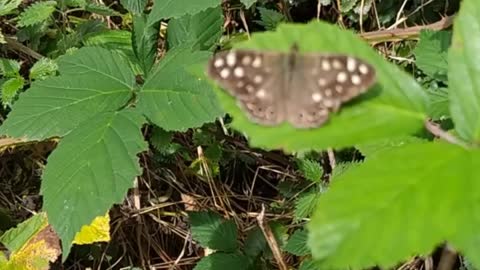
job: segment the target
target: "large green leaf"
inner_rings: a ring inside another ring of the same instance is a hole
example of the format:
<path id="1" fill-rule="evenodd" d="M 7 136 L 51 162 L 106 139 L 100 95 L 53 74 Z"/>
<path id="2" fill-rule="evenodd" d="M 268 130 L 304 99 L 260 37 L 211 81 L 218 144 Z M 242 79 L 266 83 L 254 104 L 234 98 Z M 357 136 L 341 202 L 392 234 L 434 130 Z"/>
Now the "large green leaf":
<path id="1" fill-rule="evenodd" d="M 132 38 L 134 51 L 140 65 L 146 77 L 149 73 L 155 61 L 157 53 L 157 44 L 159 35 L 159 31 L 160 23 L 158 22 L 150 25 L 147 23 L 148 15 L 141 14 L 133 17 L 134 21 L 133 22 L 134 26 Z"/>
<path id="2" fill-rule="evenodd" d="M 480 177 L 477 172 L 480 165 L 480 152 L 467 150 L 460 147 L 442 142 L 414 143 L 380 152 L 366 160 L 362 165 L 354 167 L 340 175 L 332 184 L 328 192 L 320 198 L 316 211 L 309 226 L 309 244 L 314 258 L 320 261 L 320 267 L 327 269 L 338 268 L 363 269 L 377 265 L 382 268 L 387 268 L 416 254 L 427 254 L 444 241 L 451 240 L 459 250 L 472 254 L 479 254 L 480 219 L 478 214 L 480 210 Z M 480 257 L 475 255 L 475 262 L 480 266 Z"/>
<path id="3" fill-rule="evenodd" d="M 203 63 L 211 54 L 207 52 L 193 52 L 188 48 L 179 47 L 170 50 L 160 64 L 146 80 L 139 94 L 139 101 L 137 106 L 148 118 L 152 122 L 168 131 L 172 130 L 181 131 L 194 127 L 198 127 L 207 122 L 215 121 L 213 120 L 222 114 L 210 84 L 188 71 L 200 63 Z"/>
<path id="4" fill-rule="evenodd" d="M 235 99 L 223 91 L 217 91 L 225 110 L 233 115 L 233 127 L 246 133 L 250 138 L 251 145 L 256 147 L 275 148 L 282 148 L 287 151 L 302 150 L 349 146 L 365 142 L 411 134 L 422 128 L 426 115 L 426 107 L 427 99 L 425 93 L 412 77 L 408 75 L 383 59 L 365 43 L 360 40 L 352 33 L 341 30 L 334 26 L 319 22 L 313 22 L 306 25 L 297 25 L 285 24 L 280 26 L 276 32 L 269 32 L 253 35 L 250 41 L 237 44 L 236 48 L 247 48 L 260 50 L 288 52 L 293 44 L 297 43 L 301 52 L 330 52 L 343 53 L 359 57 L 369 62 L 376 68 L 377 78 L 377 84 L 368 93 L 343 107 L 339 113 L 332 115 L 328 123 L 317 129 L 296 129 L 288 124 L 272 127 L 258 125 L 250 121 L 237 105 Z"/>
<path id="5" fill-rule="evenodd" d="M 167 39 L 169 47 L 182 46 L 186 44 L 191 44 L 192 48 L 202 50 L 209 50 L 213 48 L 221 37 L 223 30 L 223 23 L 224 21 L 221 7 L 217 7 L 215 8 L 211 8 L 193 15 L 186 15 L 177 19 L 170 19 L 167 31 Z"/>
<path id="6" fill-rule="evenodd" d="M 55 136 L 62 136 L 68 133 L 80 123 L 100 112 L 116 110 L 125 105 L 131 97 L 135 81 L 134 75 L 123 58 L 114 53 L 102 48 L 83 48 L 71 55 L 62 57 L 59 61 L 59 69 L 62 75 L 33 83 L 31 88 L 19 97 L 7 119 L 0 127 L 0 134 L 16 137 L 22 137 L 28 140 L 41 140 Z"/>
<path id="7" fill-rule="evenodd" d="M 448 60 L 449 64 L 449 92 L 451 101 L 450 108 L 452 117 L 454 121 L 456 130 L 461 137 L 469 141 L 479 142 L 480 138 L 480 65 L 480 50 L 478 46 L 480 43 L 480 2 L 473 0 L 462 1 L 462 5 L 454 24 L 454 29 L 453 38 Z"/>
<path id="8" fill-rule="evenodd" d="M 208 8 L 219 6 L 221 4 L 221 0 L 194 0 L 196 1 L 188 0 L 156 0 L 153 7 L 152 11 L 149 16 L 149 24 L 155 23 L 163 19 L 178 18 L 187 14 L 195 14 Z"/>
<path id="9" fill-rule="evenodd" d="M 43 173 L 41 192 L 44 204 L 43 208 L 47 212 L 49 221 L 61 239 L 64 258 L 68 255 L 72 240 L 83 225 L 90 224 L 95 217 L 104 215 L 113 204 L 121 202 L 128 189 L 132 187 L 134 178 L 141 173 L 137 155 L 140 152 L 146 150 L 147 146 L 140 129 L 145 120 L 141 115 L 131 110 L 126 110 L 119 112 L 108 112 L 100 114 L 84 122 L 62 139 L 57 148 L 48 158 L 48 165 Z"/>

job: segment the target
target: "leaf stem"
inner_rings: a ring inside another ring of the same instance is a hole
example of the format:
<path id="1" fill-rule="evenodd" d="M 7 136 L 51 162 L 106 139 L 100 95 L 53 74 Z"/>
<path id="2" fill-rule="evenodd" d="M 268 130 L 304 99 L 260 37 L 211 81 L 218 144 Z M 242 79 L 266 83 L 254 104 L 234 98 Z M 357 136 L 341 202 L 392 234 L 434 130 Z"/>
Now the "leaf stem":
<path id="1" fill-rule="evenodd" d="M 468 145 L 456 137 L 442 129 L 441 128 L 440 126 L 429 119 L 425 121 L 425 127 L 431 134 L 450 143 L 458 145 L 468 149 L 469 147 Z"/>

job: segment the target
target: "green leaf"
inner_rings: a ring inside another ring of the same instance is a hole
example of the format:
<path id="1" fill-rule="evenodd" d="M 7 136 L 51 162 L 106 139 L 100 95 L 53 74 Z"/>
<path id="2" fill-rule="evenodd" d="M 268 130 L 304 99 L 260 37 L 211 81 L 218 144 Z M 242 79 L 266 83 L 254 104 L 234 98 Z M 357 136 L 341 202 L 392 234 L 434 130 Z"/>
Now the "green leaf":
<path id="1" fill-rule="evenodd" d="M 346 13 L 350 11 L 356 4 L 358 0 L 345 0 L 341 1 L 341 11 L 342 13 Z"/>
<path id="2" fill-rule="evenodd" d="M 306 179 L 311 181 L 314 182 L 320 182 L 323 175 L 323 169 L 317 161 L 308 159 L 302 159 L 298 160 L 298 165 L 299 169 Z"/>
<path id="3" fill-rule="evenodd" d="M 294 221 L 299 221 L 310 216 L 315 208 L 320 197 L 321 193 L 318 189 L 313 189 L 312 191 L 304 192 L 299 196 L 295 202 L 294 217 Z"/>
<path id="4" fill-rule="evenodd" d="M 56 62 L 56 61 L 53 60 L 48 58 L 42 58 L 33 65 L 30 70 L 30 74 L 29 76 L 31 80 L 43 80 L 47 78 L 48 77 L 55 75 L 56 71 L 58 70 L 58 66 Z"/>
<path id="5" fill-rule="evenodd" d="M 148 0 L 120 0 L 121 5 L 134 15 L 138 15 L 143 14 L 145 8 L 148 2 Z"/>
<path id="6" fill-rule="evenodd" d="M 17 78 L 12 78 L 5 81 L 1 86 L 1 96 L 2 104 L 6 105 L 7 103 L 8 105 L 12 104 L 13 100 L 16 96 L 19 90 L 21 90 L 24 85 L 25 80 L 21 77 L 15 77 Z"/>
<path id="7" fill-rule="evenodd" d="M 148 75 L 155 61 L 157 53 L 157 41 L 159 37 L 159 29 L 160 23 L 157 23 L 150 25 L 147 22 L 147 15 L 139 15 L 133 17 L 133 46 L 134 52 L 143 71 L 146 76 Z"/>
<path id="8" fill-rule="evenodd" d="M 309 226 L 309 244 L 314 258 L 321 262 L 321 268 L 332 269 L 363 269 L 375 266 L 382 268 L 388 268 L 416 254 L 429 254 L 434 248 L 445 240 L 454 242 L 455 249 L 472 254 L 478 254 L 478 230 L 480 223 L 477 213 L 480 209 L 479 199 L 480 179 L 475 172 L 480 167 L 480 152 L 476 150 L 469 151 L 458 146 L 440 142 L 433 143 L 413 143 L 381 152 L 366 160 L 362 165 L 351 168 L 333 181 L 328 191 L 320 199 L 317 208 Z M 479 257 L 475 256 L 478 264 Z"/>
<path id="9" fill-rule="evenodd" d="M 135 81 L 134 75 L 126 63 L 116 54 L 105 49 L 85 47 L 76 51 L 73 55 L 63 56 L 58 61 L 60 72 L 63 76 L 49 78 L 45 80 L 33 82 L 31 88 L 20 95 L 19 99 L 14 105 L 7 119 L 0 127 L 0 134 L 16 137 L 23 137 L 28 140 L 41 140 L 55 136 L 62 136 L 68 133 L 80 123 L 101 112 L 117 110 L 126 104 L 131 97 Z"/>
<path id="10" fill-rule="evenodd" d="M 203 63 L 209 58 L 211 54 L 207 52 L 191 52 L 189 48 L 178 47 L 169 51 L 145 82 L 142 89 L 139 93 L 139 101 L 136 107 L 143 112 L 150 121 L 168 131 L 183 131 L 189 128 L 200 126 L 207 122 L 213 122 L 215 118 L 221 116 L 222 113 L 210 84 L 186 71 L 199 63 Z"/>
<path id="11" fill-rule="evenodd" d="M 309 259 L 307 259 L 302 262 L 299 268 L 299 270 L 317 270 L 319 269 L 315 264 L 313 260 Z"/>
<path id="12" fill-rule="evenodd" d="M 316 129 L 297 129 L 286 123 L 273 127 L 258 125 L 252 122 L 248 118 L 238 106 L 236 100 L 224 91 L 216 91 L 225 111 L 229 112 L 233 117 L 232 126 L 240 131 L 245 132 L 250 139 L 250 146 L 274 149 L 282 148 L 286 151 L 298 151 L 314 149 L 324 149 L 328 147 L 342 147 L 415 133 L 422 128 L 426 117 L 427 98 L 425 93 L 415 80 L 392 64 L 387 62 L 365 43 L 358 39 L 353 33 L 339 29 L 335 26 L 320 22 L 313 22 L 306 25 L 286 24 L 279 26 L 276 32 L 265 32 L 254 35 L 250 41 L 237 44 L 236 48 L 261 49 L 268 51 L 279 51 L 288 52 L 293 44 L 297 43 L 301 52 L 321 52 L 344 53 L 364 59 L 370 63 L 376 68 L 377 78 L 377 84 L 367 93 L 353 102 L 344 105 L 340 112 L 331 115 L 329 122 Z"/>
<path id="13" fill-rule="evenodd" d="M 257 0 L 240 0 L 240 1 L 247 9 L 251 7 Z"/>
<path id="14" fill-rule="evenodd" d="M 233 270 L 253 270 L 252 265 L 248 258 L 243 255 L 235 253 L 215 253 L 201 259 L 195 267 L 194 270 L 222 270 L 226 269 Z"/>
<path id="15" fill-rule="evenodd" d="M 286 19 L 284 15 L 274 10 L 269 9 L 261 7 L 257 7 L 258 12 L 259 10 L 261 20 L 256 22 L 264 27 L 268 30 L 272 30 L 276 28 L 281 22 L 286 21 Z"/>
<path id="16" fill-rule="evenodd" d="M 170 48 L 187 44 L 191 44 L 192 48 L 198 50 L 212 50 L 222 35 L 224 18 L 223 17 L 223 13 L 221 7 L 214 8 L 211 8 L 193 15 L 186 15 L 176 19 L 170 19 L 167 30 L 167 40 Z"/>
<path id="17" fill-rule="evenodd" d="M 0 242 L 4 244 L 10 252 L 15 252 L 19 250 L 40 230 L 44 227 L 47 222 L 47 217 L 43 214 L 36 214 L 19 224 L 14 228 L 10 229 L 0 236 Z"/>
<path id="18" fill-rule="evenodd" d="M 5 77 L 16 77 L 20 76 L 19 73 L 21 66 L 20 62 L 16 60 L 10 59 L 0 58 L 0 75 L 2 75 Z"/>
<path id="19" fill-rule="evenodd" d="M 46 1 L 44 2 L 38 2 L 34 3 L 21 13 L 19 16 L 18 26 L 23 27 L 30 26 L 36 24 L 41 23 L 47 20 L 52 14 L 55 9 L 56 5 L 56 1 Z"/>
<path id="20" fill-rule="evenodd" d="M 153 24 L 163 19 L 178 18 L 188 14 L 195 14 L 206 9 L 216 7 L 221 4 L 221 0 L 197 0 L 193 1 L 189 0 L 156 0 L 153 7 L 152 11 L 149 16 L 149 24 Z"/>
<path id="21" fill-rule="evenodd" d="M 285 247 L 286 251 L 297 256 L 304 256 L 310 254 L 310 251 L 307 245 L 308 234 L 309 233 L 305 230 L 300 229 L 295 231 L 288 241 Z"/>
<path id="22" fill-rule="evenodd" d="M 261 255 L 265 258 L 271 258 L 271 250 L 267 242 L 261 229 L 257 225 L 254 229 L 250 230 L 247 236 L 244 246 L 244 250 L 246 255 L 250 258 L 254 259 Z M 284 247 L 286 240 L 288 236 L 286 227 L 279 223 L 274 221 L 270 221 L 268 225 L 273 233 L 278 244 L 281 248 Z"/>
<path id="23" fill-rule="evenodd" d="M 88 4 L 84 7 L 86 11 L 105 16 L 118 16 L 122 15 L 118 12 L 102 4 L 92 3 L 94 2 L 90 3 L 86 3 Z"/>
<path id="24" fill-rule="evenodd" d="M 153 146 L 153 147 L 161 152 L 163 152 L 163 150 L 168 149 L 168 147 L 171 143 L 172 137 L 173 139 L 173 134 L 172 132 L 168 132 L 160 128 L 156 127 L 154 127 L 151 137 L 150 141 Z"/>
<path id="25" fill-rule="evenodd" d="M 244 246 L 244 251 L 247 256 L 251 258 L 255 258 L 259 256 L 263 253 L 267 251 L 269 248 L 268 244 L 265 239 L 263 233 L 259 227 L 255 227 L 255 228 L 249 231 L 246 238 Z"/>
<path id="26" fill-rule="evenodd" d="M 395 139 L 381 140 L 364 144 L 357 145 L 356 148 L 368 159 L 372 157 L 377 154 L 390 150 L 393 148 L 402 147 L 408 144 L 413 143 L 419 143 L 423 142 L 427 143 L 428 141 L 418 137 L 408 136 L 402 136 L 404 137 L 393 138 Z"/>
<path id="27" fill-rule="evenodd" d="M 447 81 L 448 65 L 447 57 L 448 58 L 447 50 L 450 46 L 452 34 L 450 31 L 440 31 L 422 30 L 420 33 L 420 39 L 414 51 L 417 66 L 427 75 L 435 79 L 445 82 Z"/>
<path id="28" fill-rule="evenodd" d="M 200 243 L 204 247 L 206 247 L 220 251 L 230 252 L 236 250 L 237 246 L 237 229 L 235 223 L 231 220 L 226 220 L 217 214 L 212 212 L 190 212 L 189 215 L 192 233 L 192 238 Z"/>
<path id="29" fill-rule="evenodd" d="M 429 97 L 428 115 L 434 120 L 437 120 L 445 118 L 450 118 L 450 113 L 449 108 L 450 104 L 448 90 L 447 88 L 441 88 L 434 90 L 426 90 Z"/>
<path id="30" fill-rule="evenodd" d="M 450 99 L 450 109 L 455 128 L 459 135 L 464 139 L 473 142 L 478 142 L 480 139 L 480 78 L 480 65 L 477 64 L 480 62 L 480 51 L 477 45 L 480 41 L 480 6 L 477 1 L 467 0 L 462 2 L 461 7 L 453 27 L 453 31 L 452 45 L 449 51 L 449 71 L 448 75 L 449 79 Z"/>
<path id="31" fill-rule="evenodd" d="M 42 178 L 41 194 L 43 195 L 43 208 L 47 213 L 50 222 L 62 241 L 64 259 L 68 255 L 72 241 L 83 225 L 90 224 L 96 216 L 104 216 L 113 203 L 121 203 L 128 189 L 132 187 L 134 178 L 142 173 L 139 164 L 138 154 L 148 148 L 140 129 L 145 120 L 141 115 L 130 109 L 118 112 L 109 112 L 98 114 L 84 122 L 62 139 L 54 152 L 49 156 L 47 165 Z"/>
<path id="32" fill-rule="evenodd" d="M 14 10 L 21 4 L 22 0 L 2 0 L 0 3 L 0 16 L 8 15 L 10 13 Z"/>

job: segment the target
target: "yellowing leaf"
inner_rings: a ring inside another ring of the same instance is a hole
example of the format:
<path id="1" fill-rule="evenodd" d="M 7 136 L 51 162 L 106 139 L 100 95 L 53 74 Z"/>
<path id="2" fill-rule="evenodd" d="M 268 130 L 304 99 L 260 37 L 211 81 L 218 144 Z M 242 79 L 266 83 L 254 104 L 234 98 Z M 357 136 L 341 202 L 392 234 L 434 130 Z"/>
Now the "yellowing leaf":
<path id="1" fill-rule="evenodd" d="M 96 217 L 90 225 L 86 225 L 82 227 L 80 232 L 76 234 L 75 238 L 73 242 L 75 244 L 89 244 L 97 242 L 106 242 L 110 241 L 110 233 L 109 235 L 110 228 L 109 224 L 110 220 L 108 213 L 104 216 L 100 216 Z"/>
<path id="2" fill-rule="evenodd" d="M 51 227 L 47 222 L 46 214 L 42 213 L 34 216 L 20 224 L 17 227 L 6 232 L 0 239 L 5 245 L 11 253 L 9 260 L 4 256 L 0 260 L 0 269 L 11 270 L 49 270 L 49 262 L 53 262 L 58 258 L 61 253 L 59 238 Z"/>

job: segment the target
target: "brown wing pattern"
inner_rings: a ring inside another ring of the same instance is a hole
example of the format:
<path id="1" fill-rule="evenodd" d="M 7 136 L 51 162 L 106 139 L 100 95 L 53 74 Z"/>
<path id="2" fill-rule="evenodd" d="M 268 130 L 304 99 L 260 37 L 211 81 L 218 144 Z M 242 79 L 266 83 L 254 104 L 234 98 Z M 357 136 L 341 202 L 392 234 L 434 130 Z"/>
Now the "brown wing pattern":
<path id="1" fill-rule="evenodd" d="M 244 110 L 252 121 L 265 125 L 275 125 L 279 124 L 285 120 L 285 109 L 283 103 L 282 88 L 285 84 L 282 81 L 282 62 L 283 58 L 278 56 L 278 54 L 257 52 L 248 50 L 238 50 L 236 51 L 222 52 L 215 55 L 209 64 L 208 72 L 210 76 L 218 82 L 220 86 L 229 92 L 232 96 L 236 97 L 240 107 Z"/>
<path id="2" fill-rule="evenodd" d="M 292 69 L 293 75 L 289 86 L 287 89 L 290 102 L 286 104 L 288 113 L 287 119 L 292 125 L 298 128 L 312 128 L 321 126 L 327 121 L 331 112 L 335 112 L 339 110 L 342 104 L 354 98 L 363 93 L 371 87 L 375 81 L 375 71 L 372 66 L 357 58 L 343 55 L 305 54 L 307 55 L 299 55 L 295 60 L 295 65 Z"/>

